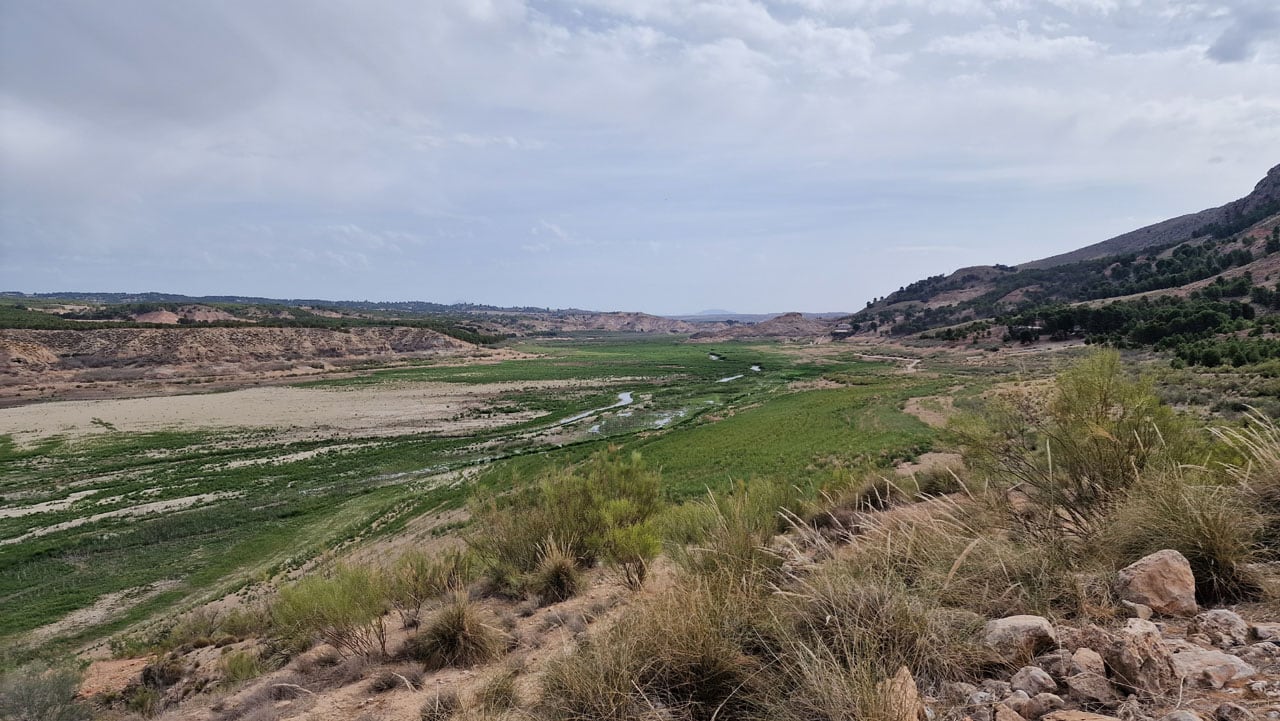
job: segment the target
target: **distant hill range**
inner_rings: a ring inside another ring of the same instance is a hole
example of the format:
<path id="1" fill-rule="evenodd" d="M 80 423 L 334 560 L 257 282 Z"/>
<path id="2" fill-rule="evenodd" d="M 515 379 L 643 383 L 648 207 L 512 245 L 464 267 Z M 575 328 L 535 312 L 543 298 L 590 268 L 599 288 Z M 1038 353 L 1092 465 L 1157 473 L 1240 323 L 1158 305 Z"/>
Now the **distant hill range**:
<path id="1" fill-rule="evenodd" d="M 51 330 L 75 330 L 113 328 L 162 328 L 168 326 L 313 328 L 339 330 L 371 326 L 425 328 L 471 343 L 486 343 L 512 336 L 547 335 L 570 332 L 621 332 L 687 334 L 728 327 L 731 323 L 703 316 L 695 322 L 635 312 L 604 312 L 576 309 L 553 309 L 533 307 L 503 307 L 470 303 L 444 304 L 420 301 L 393 302 L 308 299 L 278 299 L 242 296 L 191 296 L 161 293 L 68 292 L 29 294 L 0 291 L 0 329 Z"/>
<path id="2" fill-rule="evenodd" d="M 1085 305 L 1093 308 L 1106 301 L 1133 302 L 1167 296 L 1198 301 L 1253 303 L 1249 309 L 1199 308 L 1225 314 L 1268 312 L 1280 293 L 1274 286 L 1280 278 L 1280 164 L 1270 170 L 1248 195 L 1225 205 L 1173 218 L 1067 253 L 1015 266 L 1002 265 L 974 266 L 920 280 L 867 304 L 866 308 L 844 319 L 858 334 L 905 335 L 945 329 L 954 339 L 968 334 L 967 324 L 1029 326 L 1038 333 L 1050 308 Z M 1089 318 L 1057 331 L 1095 336 Z M 1133 331 L 1132 324 L 1156 322 L 1146 317 L 1109 332 L 1123 335 Z"/>

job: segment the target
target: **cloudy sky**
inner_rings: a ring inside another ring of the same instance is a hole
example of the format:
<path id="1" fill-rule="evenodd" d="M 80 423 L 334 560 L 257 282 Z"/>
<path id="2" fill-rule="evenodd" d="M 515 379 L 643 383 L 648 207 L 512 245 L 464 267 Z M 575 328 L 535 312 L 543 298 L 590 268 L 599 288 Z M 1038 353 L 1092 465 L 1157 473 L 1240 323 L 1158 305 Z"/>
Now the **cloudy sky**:
<path id="1" fill-rule="evenodd" d="M 0 290 L 107 290 L 484 303 L 680 312 L 722 307 L 742 312 L 851 310 L 914 279 L 972 264 L 1029 261 L 1244 195 L 1280 157 L 1280 3 L 1270 0 L 182 0 L 0 0 Z"/>

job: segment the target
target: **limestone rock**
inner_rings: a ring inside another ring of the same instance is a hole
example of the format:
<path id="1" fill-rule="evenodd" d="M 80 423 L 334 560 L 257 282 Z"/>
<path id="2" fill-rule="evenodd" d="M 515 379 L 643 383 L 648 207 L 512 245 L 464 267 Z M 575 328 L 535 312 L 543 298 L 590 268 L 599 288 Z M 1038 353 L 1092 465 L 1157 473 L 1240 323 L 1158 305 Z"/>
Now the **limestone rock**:
<path id="1" fill-rule="evenodd" d="M 1187 710 L 1177 710 L 1166 714 L 1159 719 L 1159 721 L 1205 721 L 1198 713 Z"/>
<path id="2" fill-rule="evenodd" d="M 1122 600 L 1121 604 L 1125 617 L 1139 618 L 1145 620 L 1149 620 L 1153 615 L 1152 609 L 1147 605 L 1126 600 Z"/>
<path id="3" fill-rule="evenodd" d="M 1248 643 L 1251 631 L 1249 624 L 1237 614 L 1225 609 L 1214 609 L 1200 614 L 1195 617 L 1188 629 L 1188 634 L 1204 634 L 1212 645 L 1226 649 L 1244 645 Z"/>
<path id="4" fill-rule="evenodd" d="M 1252 632 L 1255 638 L 1261 641 L 1272 640 L 1280 641 L 1280 623 L 1255 623 L 1252 627 Z"/>
<path id="5" fill-rule="evenodd" d="M 995 705 L 993 717 L 993 721 L 1026 721 L 1026 719 L 1006 705 L 1002 703 Z"/>
<path id="6" fill-rule="evenodd" d="M 1069 690 L 1069 697 L 1081 704 L 1090 706 L 1099 705 L 1109 705 L 1120 701 L 1119 697 L 1109 680 L 1102 674 L 1087 672 L 1068 677 L 1065 682 Z"/>
<path id="7" fill-rule="evenodd" d="M 1098 652 L 1090 648 L 1079 648 L 1071 657 L 1071 665 L 1072 675 L 1085 674 L 1105 675 L 1105 665 L 1104 660 Z"/>
<path id="8" fill-rule="evenodd" d="M 1253 644 L 1235 653 L 1248 663 L 1255 666 L 1265 665 L 1273 659 L 1280 658 L 1280 644 L 1269 641 Z"/>
<path id="9" fill-rule="evenodd" d="M 1074 710 L 1058 710 L 1045 715 L 1041 721 L 1120 721 L 1114 717 L 1082 711 Z"/>
<path id="10" fill-rule="evenodd" d="M 1258 673 L 1256 669 L 1240 658 L 1217 650 L 1189 648 L 1171 655 L 1171 661 L 1180 676 L 1195 684 L 1217 688 L 1242 685 Z"/>
<path id="11" fill-rule="evenodd" d="M 1122 600 L 1150 607 L 1154 612 L 1165 615 L 1193 615 L 1198 609 L 1195 599 L 1195 579 L 1188 560 L 1176 550 L 1166 549 L 1147 556 L 1121 570 L 1117 576 L 1116 591 Z"/>
<path id="12" fill-rule="evenodd" d="M 1056 638 L 1053 627 L 1048 620 L 1040 616 L 1018 615 L 990 621 L 986 624 L 983 634 L 983 644 L 994 653 L 998 661 L 1009 663 L 1024 663 L 1032 659 L 1038 653 L 1054 645 Z"/>
<path id="13" fill-rule="evenodd" d="M 1065 700 L 1056 694 L 1048 693 L 1040 693 L 1030 699 L 1024 710 L 1019 712 L 1027 719 L 1038 719 L 1050 712 L 1065 708 L 1066 704 Z"/>
<path id="14" fill-rule="evenodd" d="M 1014 674 L 1010 682 L 1012 689 L 1023 691 L 1030 696 L 1042 693 L 1052 692 L 1057 689 L 1057 684 L 1049 673 L 1037 666 L 1025 666 Z"/>
<path id="15" fill-rule="evenodd" d="M 907 666 L 902 666 L 893 677 L 881 682 L 878 689 L 887 702 L 890 721 L 923 721 L 927 718 L 923 702 L 913 676 Z"/>
<path id="16" fill-rule="evenodd" d="M 1072 669 L 1072 653 L 1065 648 L 1060 648 L 1038 656 L 1034 660 L 1035 665 L 1045 670 L 1056 680 L 1062 680 L 1076 672 Z"/>
<path id="17" fill-rule="evenodd" d="M 1180 684 L 1180 676 L 1169 651 L 1165 646 L 1160 632 L 1153 622 L 1131 618 L 1105 651 L 1104 656 L 1107 665 L 1112 671 L 1116 683 L 1137 693 L 1152 696 L 1158 696 L 1178 688 Z"/>

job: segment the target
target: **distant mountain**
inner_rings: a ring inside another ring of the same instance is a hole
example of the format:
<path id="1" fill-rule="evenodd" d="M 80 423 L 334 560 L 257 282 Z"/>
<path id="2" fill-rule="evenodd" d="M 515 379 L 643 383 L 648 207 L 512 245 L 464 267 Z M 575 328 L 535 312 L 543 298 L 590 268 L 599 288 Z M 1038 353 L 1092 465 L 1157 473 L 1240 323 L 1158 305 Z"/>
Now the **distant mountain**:
<path id="1" fill-rule="evenodd" d="M 1224 205 L 1164 221 L 1071 252 L 1014 267 L 1005 265 L 974 266 L 917 281 L 873 302 L 845 320 L 861 333 L 905 335 L 949 327 L 953 337 L 962 324 L 1001 322 L 1038 324 L 1037 311 L 1058 304 L 1098 303 L 1106 300 L 1162 297 L 1202 298 L 1214 301 L 1241 299 L 1254 301 L 1251 309 L 1200 308 L 1218 314 L 1266 312 L 1280 289 L 1271 287 L 1280 279 L 1280 165 L 1276 165 L 1245 197 Z M 1163 321 L 1146 319 L 1160 327 Z"/>
<path id="2" fill-rule="evenodd" d="M 1249 195 L 1221 206 L 1159 222 L 1074 251 L 1023 264 L 1020 268 L 1045 268 L 1069 263 L 1137 252 L 1153 246 L 1176 244 L 1207 235 L 1221 238 L 1237 233 L 1266 218 L 1280 212 L 1280 164 L 1270 170 Z"/>

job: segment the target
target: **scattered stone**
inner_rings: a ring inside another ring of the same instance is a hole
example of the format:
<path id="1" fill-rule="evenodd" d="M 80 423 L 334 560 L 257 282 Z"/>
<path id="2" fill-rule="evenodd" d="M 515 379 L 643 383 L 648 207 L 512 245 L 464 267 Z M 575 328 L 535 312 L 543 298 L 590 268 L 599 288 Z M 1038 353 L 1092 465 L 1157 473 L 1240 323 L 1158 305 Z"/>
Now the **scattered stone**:
<path id="1" fill-rule="evenodd" d="M 1120 701 L 1119 697 L 1109 680 L 1102 674 L 1087 672 L 1068 677 L 1065 682 L 1069 690 L 1069 696 L 1082 705 L 1090 706 L 1099 705 L 1110 705 Z"/>
<path id="2" fill-rule="evenodd" d="M 1276 640 L 1280 641 L 1280 623 L 1255 623 L 1252 627 L 1252 632 L 1255 638 L 1262 641 L 1269 640 Z"/>
<path id="3" fill-rule="evenodd" d="M 1057 640 L 1052 626 L 1048 620 L 1040 616 L 1018 615 L 990 621 L 986 624 L 983 634 L 983 644 L 995 654 L 998 660 L 1007 663 L 1024 663 L 1031 660 L 1040 652 L 1052 647 Z"/>
<path id="4" fill-rule="evenodd" d="M 1010 696 L 1004 703 L 1024 718 L 1030 720 L 1038 719 L 1049 712 L 1063 708 L 1067 705 L 1062 698 L 1054 694 L 1048 693 L 1041 693 L 1029 698 L 1023 692 L 1019 691 Z"/>
<path id="5" fill-rule="evenodd" d="M 986 679 L 981 682 L 981 688 L 991 694 L 996 698 L 1002 699 L 1010 695 L 1012 691 L 1012 687 L 1010 683 L 993 679 Z"/>
<path id="6" fill-rule="evenodd" d="M 1046 714 L 1041 721 L 1119 721 L 1116 717 L 1075 710 L 1060 710 Z"/>
<path id="7" fill-rule="evenodd" d="M 1187 710 L 1176 710 L 1162 716 L 1158 721 L 1205 721 L 1198 713 Z"/>
<path id="8" fill-rule="evenodd" d="M 1195 579 L 1189 563 L 1185 557 L 1175 550 L 1165 549 L 1147 556 L 1121 570 L 1117 575 L 1116 592 L 1122 600 L 1150 607 L 1154 612 L 1164 615 L 1193 615 L 1198 609 L 1195 599 Z"/>
<path id="9" fill-rule="evenodd" d="M 972 684 L 961 682 L 947 682 L 942 685 L 941 690 L 942 700 L 954 703 L 967 703 L 969 698 L 974 694 L 979 692 L 978 687 Z"/>
<path id="10" fill-rule="evenodd" d="M 1051 692 L 1057 689 L 1057 683 L 1047 671 L 1035 666 L 1025 666 L 1012 676 L 1010 684 L 1012 689 L 1025 692 L 1029 697 L 1037 694 Z"/>
<path id="11" fill-rule="evenodd" d="M 1187 649 L 1171 655 L 1172 662 L 1179 675 L 1191 682 L 1220 689 L 1226 686 L 1240 686 L 1257 674 L 1256 669 L 1238 657 L 1220 651 L 1207 649 Z"/>
<path id="12" fill-rule="evenodd" d="M 1147 605 L 1126 600 L 1122 600 L 1121 605 L 1125 617 L 1138 618 L 1145 620 L 1151 619 L 1153 615 L 1152 609 Z"/>
<path id="13" fill-rule="evenodd" d="M 1070 668 L 1072 672 L 1071 675 L 1084 674 L 1095 674 L 1101 676 L 1105 676 L 1105 661 L 1099 653 L 1090 648 L 1079 648 L 1071 657 Z"/>
<path id="14" fill-rule="evenodd" d="M 1111 669 L 1116 683 L 1141 695 L 1158 696 L 1178 688 L 1180 684 L 1180 675 L 1173 663 L 1172 656 L 1164 644 L 1160 631 L 1152 622 L 1131 617 L 1104 653 L 1106 665 Z"/>
<path id="15" fill-rule="evenodd" d="M 1071 652 L 1064 648 L 1060 648 L 1038 656 L 1034 660 L 1035 664 L 1046 671 L 1056 680 L 1061 680 L 1073 674 Z"/>
<path id="16" fill-rule="evenodd" d="M 995 705 L 993 716 L 993 721 L 1026 721 L 1026 719 L 1006 705 L 1002 703 Z"/>
<path id="17" fill-rule="evenodd" d="M 881 682 L 878 689 L 883 697 L 888 701 L 888 721 L 923 721 L 927 718 L 923 702 L 913 676 L 907 666 L 902 666 L 893 677 Z"/>
<path id="18" fill-rule="evenodd" d="M 1274 659 L 1280 658 L 1280 644 L 1269 641 L 1253 644 L 1235 653 L 1251 665 L 1258 666 L 1263 665 Z"/>
<path id="19" fill-rule="evenodd" d="M 1028 706 L 1026 718 L 1037 719 L 1050 712 L 1065 708 L 1066 704 L 1065 700 L 1056 694 L 1048 693 L 1041 693 L 1033 697 Z"/>
<path id="20" fill-rule="evenodd" d="M 1215 718 L 1219 721 L 1252 721 L 1256 717 L 1248 708 L 1230 702 L 1219 705 L 1215 711 Z"/>

